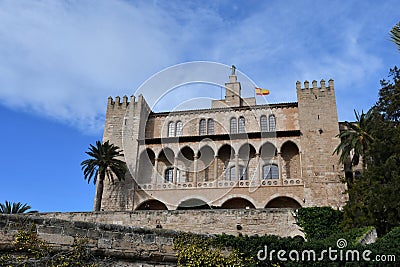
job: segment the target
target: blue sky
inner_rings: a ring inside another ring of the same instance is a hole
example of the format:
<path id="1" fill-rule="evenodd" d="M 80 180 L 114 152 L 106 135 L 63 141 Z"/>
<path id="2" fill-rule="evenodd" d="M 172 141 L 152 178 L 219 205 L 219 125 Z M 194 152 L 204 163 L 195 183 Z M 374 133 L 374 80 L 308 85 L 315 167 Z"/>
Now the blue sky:
<path id="1" fill-rule="evenodd" d="M 377 99 L 380 79 L 387 77 L 388 70 L 399 62 L 400 54 L 389 40 L 389 31 L 400 19 L 397 0 L 377 1 L 297 1 L 83 1 L 21 1 L 5 0 L 0 2 L 0 113 L 1 127 L 0 136 L 2 140 L 0 201 L 27 202 L 38 211 L 84 211 L 93 209 L 94 185 L 84 181 L 79 165 L 89 144 L 101 139 L 107 96 L 130 95 L 150 76 L 172 65 L 190 61 L 212 61 L 235 66 L 253 80 L 256 84 L 271 90 L 269 102 L 296 101 L 295 81 L 334 79 L 340 120 L 353 120 L 353 108 L 367 110 Z M 151 99 L 153 91 L 147 90 L 143 95 Z"/>

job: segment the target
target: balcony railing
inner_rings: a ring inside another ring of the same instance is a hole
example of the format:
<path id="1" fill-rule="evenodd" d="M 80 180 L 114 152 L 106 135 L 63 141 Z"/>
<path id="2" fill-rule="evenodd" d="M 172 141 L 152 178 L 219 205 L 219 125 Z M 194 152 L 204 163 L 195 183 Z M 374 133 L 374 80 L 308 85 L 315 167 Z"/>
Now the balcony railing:
<path id="1" fill-rule="evenodd" d="M 139 188 L 145 190 L 155 190 L 178 189 L 188 189 L 211 188 L 217 188 L 240 187 L 244 188 L 249 187 L 258 187 L 281 186 L 296 186 L 303 185 L 303 181 L 300 179 L 266 179 L 261 181 L 251 180 L 230 181 L 228 180 L 206 181 L 196 182 L 178 182 L 175 184 L 168 182 L 169 183 L 145 184 L 138 184 Z"/>

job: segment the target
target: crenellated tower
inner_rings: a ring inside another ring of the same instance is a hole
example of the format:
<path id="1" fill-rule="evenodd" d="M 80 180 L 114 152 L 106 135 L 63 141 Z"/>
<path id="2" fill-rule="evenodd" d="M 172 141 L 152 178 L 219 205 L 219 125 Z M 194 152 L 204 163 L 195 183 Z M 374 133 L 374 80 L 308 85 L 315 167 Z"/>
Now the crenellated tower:
<path id="1" fill-rule="evenodd" d="M 125 180 L 121 182 L 115 181 L 115 185 L 111 185 L 107 179 L 105 180 L 102 204 L 102 209 L 107 210 L 126 210 L 132 207 L 132 203 L 135 185 L 134 178 L 136 171 L 136 159 L 138 151 L 138 140 L 144 139 L 146 123 L 148 117 L 151 111 L 150 108 L 142 95 L 139 95 L 137 99 L 132 95 L 129 102 L 127 96 L 123 96 L 122 101 L 120 97 L 116 95 L 115 100 L 110 96 L 108 100 L 103 138 L 103 142 L 108 140 L 113 144 L 118 146 L 123 150 L 124 158 L 123 160 L 127 163 L 129 171 L 126 175 Z"/>
<path id="2" fill-rule="evenodd" d="M 325 81 L 321 80 L 319 86 L 316 80 L 312 81 L 311 86 L 309 82 L 305 80 L 303 88 L 298 80 L 296 87 L 298 102 L 298 116 L 301 135 L 301 141 L 302 169 L 305 186 L 305 201 L 307 206 L 321 205 L 334 206 L 341 206 L 343 201 L 344 195 L 342 194 L 344 185 L 340 181 L 340 174 L 342 166 L 338 164 L 338 156 L 332 153 L 341 140 L 337 137 L 339 133 L 339 128 L 334 85 L 334 81 L 330 79 L 327 86 Z"/>

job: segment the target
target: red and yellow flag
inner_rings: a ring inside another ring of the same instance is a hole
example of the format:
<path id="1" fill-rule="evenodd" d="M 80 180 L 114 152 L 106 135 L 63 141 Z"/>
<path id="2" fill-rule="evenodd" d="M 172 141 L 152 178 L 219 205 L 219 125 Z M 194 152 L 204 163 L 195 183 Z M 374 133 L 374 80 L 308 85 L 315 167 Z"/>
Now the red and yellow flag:
<path id="1" fill-rule="evenodd" d="M 271 92 L 269 90 L 257 87 L 255 87 L 256 95 L 267 95 Z"/>

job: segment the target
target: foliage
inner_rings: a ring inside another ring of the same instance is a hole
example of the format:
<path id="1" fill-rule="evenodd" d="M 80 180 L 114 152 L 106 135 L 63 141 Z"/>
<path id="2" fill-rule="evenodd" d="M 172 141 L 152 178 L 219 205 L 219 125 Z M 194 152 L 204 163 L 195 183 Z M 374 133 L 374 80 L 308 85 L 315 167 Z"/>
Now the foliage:
<path id="1" fill-rule="evenodd" d="M 366 114 L 362 111 L 361 115 L 355 110 L 354 110 L 356 121 L 352 122 L 345 121 L 344 123 L 347 129 L 341 132 L 338 136 L 341 140 L 340 144 L 335 148 L 334 153 L 340 154 L 340 162 L 344 164 L 349 157 L 352 151 L 353 153 L 351 160 L 352 165 L 354 166 L 358 165 L 360 157 L 362 158 L 363 162 L 363 167 L 365 167 L 365 156 L 371 143 L 372 143 L 374 139 L 370 133 L 370 122 L 372 118 L 372 114 L 373 110 L 369 110 Z"/>
<path id="2" fill-rule="evenodd" d="M 214 246 L 227 247 L 233 250 L 244 259 L 251 259 L 251 261 L 246 262 L 246 266 L 324 266 L 341 266 L 345 265 L 343 261 L 331 261 L 326 254 L 323 259 L 318 260 L 322 252 L 330 247 L 337 250 L 337 243 L 338 239 L 345 239 L 348 243 L 348 248 L 362 251 L 366 248 L 357 243 L 360 237 L 367 232 L 371 228 L 362 228 L 344 232 L 340 231 L 324 239 L 315 239 L 305 242 L 303 238 L 299 237 L 282 237 L 269 235 L 261 236 L 246 236 L 218 235 L 212 238 L 202 237 L 207 240 Z M 299 261 L 293 260 L 288 256 L 289 252 L 296 251 L 301 253 L 310 250 L 314 250 L 316 256 L 315 260 L 302 260 L 299 257 Z M 204 261 L 201 266 L 227 266 L 213 260 L 210 265 L 206 265 Z M 285 259 L 279 259 L 277 254 L 280 249 L 286 252 Z M 200 249 L 198 250 L 190 250 L 194 253 L 203 253 Z M 198 266 L 200 265 L 187 265 L 190 266 Z M 240 265 L 230 265 L 233 266 L 242 266 Z"/>
<path id="3" fill-rule="evenodd" d="M 13 202 L 5 201 L 5 203 L 0 203 L 0 213 L 9 214 L 25 213 L 26 212 L 31 209 L 31 206 L 30 206 L 26 204 L 27 203 L 23 204 L 20 202 L 16 202 L 18 203 Z M 28 211 L 31 213 L 37 211 Z"/>
<path id="4" fill-rule="evenodd" d="M 392 79 L 388 81 L 382 79 L 381 84 L 382 87 L 379 93 L 379 99 L 373 108 L 372 117 L 369 123 L 370 134 L 374 136 L 374 142 L 370 144 L 366 156 L 368 159 L 368 167 L 364 172 L 361 179 L 355 181 L 348 191 L 350 199 L 344 209 L 344 227 L 347 229 L 368 225 L 376 226 L 379 236 L 388 232 L 394 227 L 400 225 L 400 129 L 399 125 L 400 113 L 400 73 L 399 68 L 391 69 L 389 75 Z"/>
<path id="5" fill-rule="evenodd" d="M 400 23 L 397 24 L 391 29 L 390 34 L 391 40 L 395 43 L 399 50 L 400 52 Z"/>
<path id="6" fill-rule="evenodd" d="M 252 266 L 254 260 L 250 257 L 244 257 L 235 250 L 232 251 L 224 250 L 222 246 L 213 239 L 209 237 L 201 236 L 188 233 L 183 233 L 174 238 L 174 249 L 178 251 L 177 255 L 178 257 L 178 266 L 196 267 L 209 266 Z"/>
<path id="7" fill-rule="evenodd" d="M 378 239 L 375 243 L 371 245 L 371 248 L 375 253 L 376 254 L 395 255 L 400 258 L 400 245 L 399 247 L 400 239 L 400 227 L 396 227 L 391 230 L 391 231 L 381 238 Z"/>
<path id="8" fill-rule="evenodd" d="M 377 102 L 374 107 L 383 117 L 384 120 L 397 124 L 400 122 L 400 72 L 399 68 L 395 66 L 395 67 L 390 69 L 388 77 L 388 80 L 384 79 L 380 80 L 381 88 L 379 94 L 379 98 Z"/>
<path id="9" fill-rule="evenodd" d="M 98 176 L 101 179 L 103 179 L 107 176 L 112 182 L 114 174 L 115 174 L 119 180 L 123 180 L 125 175 L 126 169 L 125 163 L 117 158 L 124 156 L 121 152 L 122 152 L 119 147 L 109 143 L 109 141 L 102 143 L 100 141 L 96 141 L 96 147 L 90 144 L 89 151 L 84 152 L 92 158 L 85 160 L 81 163 L 82 169 L 84 172 L 84 178 L 88 180 L 88 184 L 92 178 L 95 184 Z"/>
<path id="10" fill-rule="evenodd" d="M 271 261 L 269 258 L 264 261 L 260 261 L 257 256 L 260 250 L 265 250 L 266 245 L 268 251 L 273 249 L 278 250 L 283 250 L 287 251 L 296 250 L 302 247 L 304 240 L 302 237 L 281 237 L 272 235 L 258 236 L 241 236 L 237 237 L 229 235 L 220 235 L 216 237 L 215 242 L 223 246 L 229 247 L 238 251 L 240 255 L 244 257 L 253 259 L 252 263 L 245 266 L 282 266 L 283 262 L 278 260 L 275 256 Z"/>
<path id="11" fill-rule="evenodd" d="M 31 266 L 71 267 L 93 267 L 97 266 L 96 261 L 97 261 L 87 248 L 86 245 L 87 241 L 85 239 L 75 238 L 72 250 L 59 252 L 53 249 L 46 243 L 39 239 L 36 233 L 36 229 L 35 225 L 31 225 L 29 230 L 20 230 L 15 234 L 12 253 L 7 253 L 0 256 L 0 266 L 5 266 L 9 267 L 14 266 L 20 266 L 24 267 Z"/>
<path id="12" fill-rule="evenodd" d="M 126 163 L 117 158 L 119 157 L 123 157 L 122 151 L 119 147 L 109 143 L 109 141 L 102 143 L 100 141 L 96 141 L 96 146 L 90 145 L 89 150 L 85 153 L 92 158 L 84 160 L 81 164 L 84 174 L 84 178 L 88 180 L 88 184 L 92 178 L 94 183 L 98 182 L 98 185 L 96 193 L 95 208 L 96 211 L 99 211 L 101 207 L 101 202 L 103 191 L 103 182 L 106 176 L 108 177 L 110 181 L 114 182 L 114 174 L 120 181 L 125 179 L 125 174 L 127 170 Z"/>
<path id="13" fill-rule="evenodd" d="M 307 240 L 319 239 L 323 239 L 328 237 L 335 233 L 340 232 L 340 224 L 343 218 L 343 211 L 335 210 L 330 207 L 310 207 L 308 208 L 302 208 L 298 210 L 295 214 L 297 220 L 297 224 L 304 230 L 305 236 Z"/>

